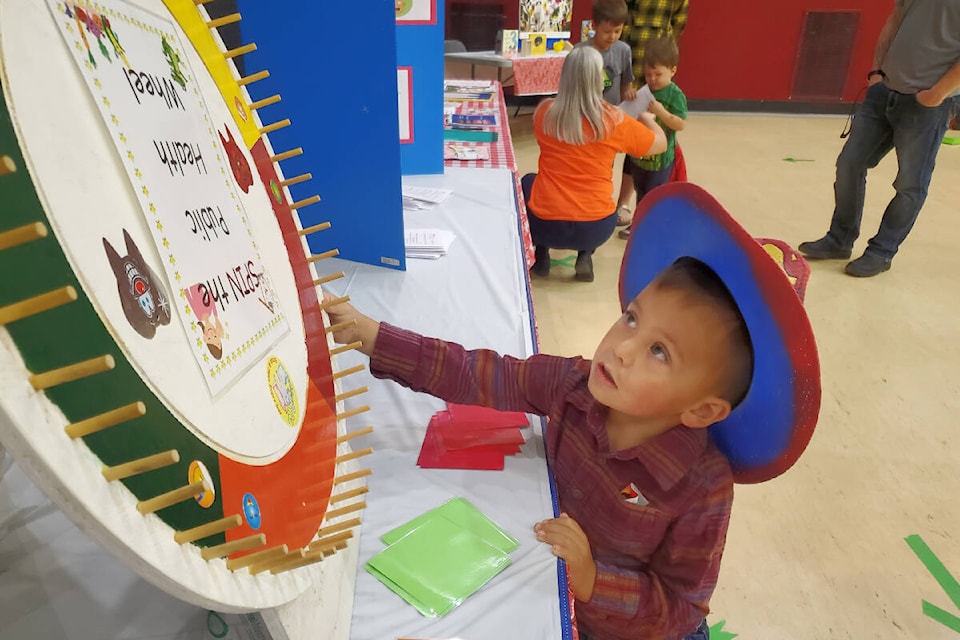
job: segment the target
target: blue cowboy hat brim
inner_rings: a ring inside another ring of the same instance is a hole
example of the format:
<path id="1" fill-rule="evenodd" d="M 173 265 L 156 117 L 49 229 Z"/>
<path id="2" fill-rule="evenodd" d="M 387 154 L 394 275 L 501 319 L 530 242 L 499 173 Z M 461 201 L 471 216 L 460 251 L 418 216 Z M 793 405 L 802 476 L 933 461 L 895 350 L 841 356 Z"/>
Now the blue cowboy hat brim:
<path id="1" fill-rule="evenodd" d="M 754 368 L 751 384 L 744 400 L 724 420 L 709 427 L 713 442 L 728 457 L 736 483 L 759 483 L 778 476 L 793 465 L 805 449 L 813 433 L 818 416 L 821 396 L 819 363 L 816 342 L 800 298 L 810 270 L 805 261 L 789 247 L 777 241 L 758 242 L 745 231 L 710 194 L 693 184 L 674 182 L 656 189 L 644 197 L 637 209 L 621 267 L 619 289 L 623 309 L 662 270 L 684 255 L 696 258 L 711 267 L 723 281 L 737 303 L 749 331 L 754 355 Z M 783 256 L 783 268 L 771 257 L 771 253 Z M 793 284 L 784 269 L 794 278 Z"/>

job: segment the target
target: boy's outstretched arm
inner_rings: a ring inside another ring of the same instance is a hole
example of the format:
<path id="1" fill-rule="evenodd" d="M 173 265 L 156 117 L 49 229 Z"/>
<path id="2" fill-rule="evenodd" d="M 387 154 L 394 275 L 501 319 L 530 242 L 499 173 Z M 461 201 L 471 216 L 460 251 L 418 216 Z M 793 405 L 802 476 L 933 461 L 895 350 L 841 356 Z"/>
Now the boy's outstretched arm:
<path id="1" fill-rule="evenodd" d="M 350 344 L 356 342 L 362 343 L 358 350 L 370 357 L 373 352 L 380 326 L 378 322 L 361 313 L 348 303 L 341 303 L 330 306 L 326 310 L 330 318 L 331 326 L 345 325 L 333 332 L 333 339 L 340 344 Z M 323 303 L 326 304 L 338 299 L 324 290 L 323 295 Z"/>
<path id="2" fill-rule="evenodd" d="M 521 359 L 500 355 L 488 349 L 468 350 L 456 343 L 426 337 L 379 322 L 361 313 L 347 302 L 327 306 L 335 342 L 343 344 L 360 343 L 359 350 L 370 358 L 370 370 L 374 377 L 393 380 L 415 391 L 428 393 L 449 402 L 478 405 L 509 411 L 520 411 L 544 415 L 553 404 L 574 365 L 573 359 L 542 355 Z M 336 301 L 336 297 L 324 291 L 323 300 L 327 305 Z"/>

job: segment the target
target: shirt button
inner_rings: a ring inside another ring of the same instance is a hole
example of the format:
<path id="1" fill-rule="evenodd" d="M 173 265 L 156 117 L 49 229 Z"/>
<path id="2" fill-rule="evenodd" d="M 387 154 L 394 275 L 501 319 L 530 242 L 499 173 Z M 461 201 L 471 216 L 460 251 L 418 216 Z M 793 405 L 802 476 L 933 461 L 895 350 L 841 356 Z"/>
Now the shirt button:
<path id="1" fill-rule="evenodd" d="M 578 500 L 582 498 L 582 492 L 578 489 L 574 489 L 572 492 L 573 497 Z"/>

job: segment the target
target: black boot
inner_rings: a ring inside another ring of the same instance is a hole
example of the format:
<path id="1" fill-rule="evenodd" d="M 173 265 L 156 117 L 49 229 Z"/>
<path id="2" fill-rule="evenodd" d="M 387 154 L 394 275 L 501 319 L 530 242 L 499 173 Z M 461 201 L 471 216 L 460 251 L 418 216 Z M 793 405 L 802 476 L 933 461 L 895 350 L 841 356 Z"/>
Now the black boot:
<path id="1" fill-rule="evenodd" d="M 576 280 L 584 282 L 592 282 L 594 279 L 594 275 L 592 257 L 592 251 L 580 251 L 578 254 L 575 266 L 575 276 Z"/>
<path id="2" fill-rule="evenodd" d="M 532 274 L 541 277 L 548 277 L 550 270 L 550 263 L 549 248 L 537 246 L 535 249 L 535 263 L 530 270 Z"/>

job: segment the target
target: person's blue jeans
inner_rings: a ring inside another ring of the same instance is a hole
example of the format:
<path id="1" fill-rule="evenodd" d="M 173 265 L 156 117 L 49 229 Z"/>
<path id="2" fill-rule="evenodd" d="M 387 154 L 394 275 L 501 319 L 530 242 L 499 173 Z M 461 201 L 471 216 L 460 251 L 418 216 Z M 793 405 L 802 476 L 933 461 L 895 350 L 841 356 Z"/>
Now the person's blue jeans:
<path id="1" fill-rule="evenodd" d="M 543 249 L 566 249 L 591 253 L 610 238 L 616 226 L 617 215 L 614 211 L 608 216 L 597 221 L 582 222 L 559 220 L 547 220 L 539 218 L 531 208 L 527 206 L 528 219 L 532 242 L 535 247 Z M 522 177 L 521 184 L 525 202 L 529 202 L 531 190 L 537 174 L 531 173 Z"/>
<path id="2" fill-rule="evenodd" d="M 896 150 L 899 171 L 893 185 L 897 193 L 886 208 L 877 234 L 869 241 L 867 251 L 888 260 L 893 257 L 912 228 L 925 201 L 937 154 L 947 128 L 949 117 L 958 101 L 956 97 L 944 101 L 939 107 L 928 108 L 919 104 L 914 95 L 895 92 L 880 82 L 868 88 L 865 99 L 855 114 L 850 134 L 837 160 L 835 191 L 835 207 L 828 235 L 839 247 L 850 249 L 859 235 L 863 211 L 867 170 L 875 167 L 892 148 Z"/>
<path id="3" fill-rule="evenodd" d="M 709 640 L 710 635 L 709 627 L 705 618 L 700 624 L 695 631 L 685 637 L 684 640 Z M 581 632 L 579 636 L 581 640 L 590 640 L 589 636 Z"/>

